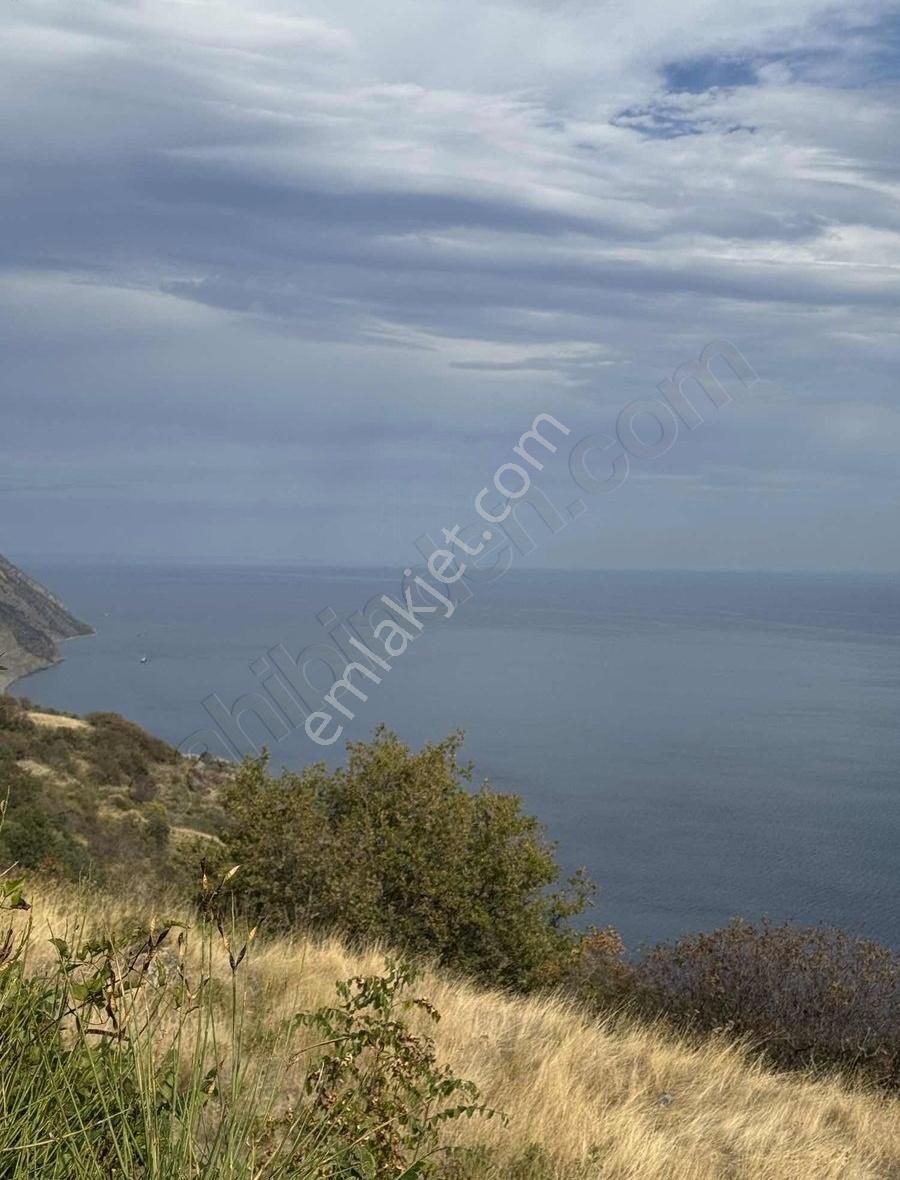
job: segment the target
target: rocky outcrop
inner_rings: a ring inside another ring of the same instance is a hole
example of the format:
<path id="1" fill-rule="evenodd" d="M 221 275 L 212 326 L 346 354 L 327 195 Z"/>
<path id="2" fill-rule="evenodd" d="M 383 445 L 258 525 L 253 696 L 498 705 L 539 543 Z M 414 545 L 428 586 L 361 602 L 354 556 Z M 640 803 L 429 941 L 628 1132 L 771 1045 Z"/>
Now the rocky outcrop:
<path id="1" fill-rule="evenodd" d="M 57 597 L 0 555 L 0 666 L 0 690 L 4 690 L 16 679 L 57 662 L 60 658 L 56 645 L 58 641 L 92 633 L 92 628 L 73 617 Z"/>

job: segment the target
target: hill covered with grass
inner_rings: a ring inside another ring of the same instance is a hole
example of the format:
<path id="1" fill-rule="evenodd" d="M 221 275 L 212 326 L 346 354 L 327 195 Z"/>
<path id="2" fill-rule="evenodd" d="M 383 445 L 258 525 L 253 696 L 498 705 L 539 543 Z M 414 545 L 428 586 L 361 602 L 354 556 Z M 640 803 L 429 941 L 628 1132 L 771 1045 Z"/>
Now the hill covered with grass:
<path id="1" fill-rule="evenodd" d="M 23 1013 L 0 969 L 0 1140 L 0 1175 L 68 1179 L 122 1176 L 170 1180 L 174 1177 L 345 1178 L 434 1176 L 446 1180 L 795 1180 L 883 1180 L 900 1175 L 900 1103 L 895 1097 L 829 1077 L 775 1073 L 722 1036 L 697 1042 L 627 1014 L 597 1014 L 557 995 L 518 996 L 478 986 L 428 966 L 385 1007 L 384 992 L 370 987 L 362 995 L 380 1006 L 356 1008 L 348 1028 L 331 1015 L 344 1072 L 322 1071 L 329 1038 L 316 1023 L 297 1018 L 341 1006 L 337 981 L 383 979 L 390 971 L 383 948 L 351 948 L 335 938 L 257 936 L 234 971 L 232 967 L 249 937 L 247 927 L 227 920 L 221 928 L 173 899 L 111 896 L 90 890 L 35 881 L 30 911 L 16 911 L 12 925 L 29 933 L 26 972 L 54 996 L 58 1011 L 78 1010 L 81 1025 L 69 1027 L 67 1048 L 97 1060 L 68 1061 L 45 1052 L 24 1063 L 25 1050 L 7 1030 L 13 1006 L 20 1029 Z M 434 1111 L 485 1106 L 497 1114 L 442 1119 L 437 1137 L 423 1136 L 422 1172 L 385 1163 L 383 1114 L 402 1140 L 409 1112 L 424 1103 Z M 432 1092 L 437 1069 L 477 1086 L 479 1094 Z M 433 1043 L 434 1059 L 402 1042 L 392 1021 Z M 172 1065 L 177 1063 L 183 1107 L 172 1109 Z M 342 1107 L 340 1085 L 365 1094 L 355 1106 Z M 440 1020 L 403 1000 L 425 996 Z M 108 1009 L 115 1011 L 123 1037 L 90 1035 L 115 1030 Z M 374 1170 L 367 1173 L 368 1155 L 353 1151 L 370 1143 Z M 103 948 L 107 937 L 115 947 L 110 970 Z M 147 994 L 126 985 L 143 977 Z M 83 984 L 86 973 L 95 981 L 93 997 Z"/>
<path id="2" fill-rule="evenodd" d="M 723 1178 L 895 1180 L 900 1176 L 900 958 L 891 949 L 832 930 L 740 922 L 630 956 L 614 931 L 585 925 L 594 887 L 582 874 L 562 883 L 553 847 L 516 796 L 472 786 L 472 768 L 459 761 L 460 734 L 413 751 L 387 729 L 348 747 L 346 765 L 271 775 L 265 757 L 242 766 L 186 756 L 115 714 L 68 717 L 7 696 L 0 707 L 0 1177 L 114 1180 L 233 1177 L 237 1180 L 712 1180 Z"/>
<path id="3" fill-rule="evenodd" d="M 116 714 L 100 713 L 78 718 L 42 709 L 10 696 L 0 696 L 0 798 L 8 797 L 6 817 L 0 836 L 0 863 L 16 863 L 28 869 L 40 868 L 71 878 L 86 876 L 108 880 L 123 876 L 194 872 L 200 849 L 215 844 L 225 816 L 217 801 L 220 786 L 234 776 L 235 768 L 219 761 L 183 757 L 171 747 Z"/>

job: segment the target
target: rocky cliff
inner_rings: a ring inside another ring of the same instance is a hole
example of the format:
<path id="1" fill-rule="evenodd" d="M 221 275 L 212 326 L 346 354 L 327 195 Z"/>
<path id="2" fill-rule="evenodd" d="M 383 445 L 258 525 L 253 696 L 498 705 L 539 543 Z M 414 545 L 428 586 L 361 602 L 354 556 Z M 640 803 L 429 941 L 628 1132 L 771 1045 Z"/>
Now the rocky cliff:
<path id="1" fill-rule="evenodd" d="M 58 598 L 0 555 L 0 665 L 0 692 L 19 677 L 56 663 L 60 658 L 56 645 L 59 640 L 92 633 L 92 629 L 72 616 Z"/>

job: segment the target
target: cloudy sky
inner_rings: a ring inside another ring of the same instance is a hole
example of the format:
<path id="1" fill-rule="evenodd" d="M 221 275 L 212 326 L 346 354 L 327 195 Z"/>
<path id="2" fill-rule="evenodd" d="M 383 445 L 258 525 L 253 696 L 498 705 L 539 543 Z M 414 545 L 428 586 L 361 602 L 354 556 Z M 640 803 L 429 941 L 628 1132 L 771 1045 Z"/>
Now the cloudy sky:
<path id="1" fill-rule="evenodd" d="M 551 413 L 578 434 L 610 430 L 623 406 L 644 397 L 715 338 L 735 344 L 761 380 L 657 460 L 635 465 L 628 483 L 536 549 L 530 560 L 548 566 L 899 569 L 900 358 L 900 7 L 884 3 L 825 4 L 812 0 L 636 0 L 632 4 L 526 0 L 17 0 L 0 14 L 0 348 L 0 551 L 394 564 L 414 557 L 413 538 L 471 516 L 470 503 L 537 412 Z M 546 470 L 547 490 L 565 489 L 565 459 Z"/>

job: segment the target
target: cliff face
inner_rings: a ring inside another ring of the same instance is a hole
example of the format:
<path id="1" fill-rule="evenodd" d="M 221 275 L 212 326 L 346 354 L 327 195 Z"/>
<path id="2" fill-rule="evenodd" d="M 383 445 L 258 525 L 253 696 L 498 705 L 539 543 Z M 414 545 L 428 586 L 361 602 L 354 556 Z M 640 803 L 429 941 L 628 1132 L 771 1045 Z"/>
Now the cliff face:
<path id="1" fill-rule="evenodd" d="M 60 658 L 56 645 L 57 641 L 91 633 L 93 629 L 73 617 L 58 598 L 0 555 L 0 654 L 0 692 L 19 677 L 56 663 Z"/>

